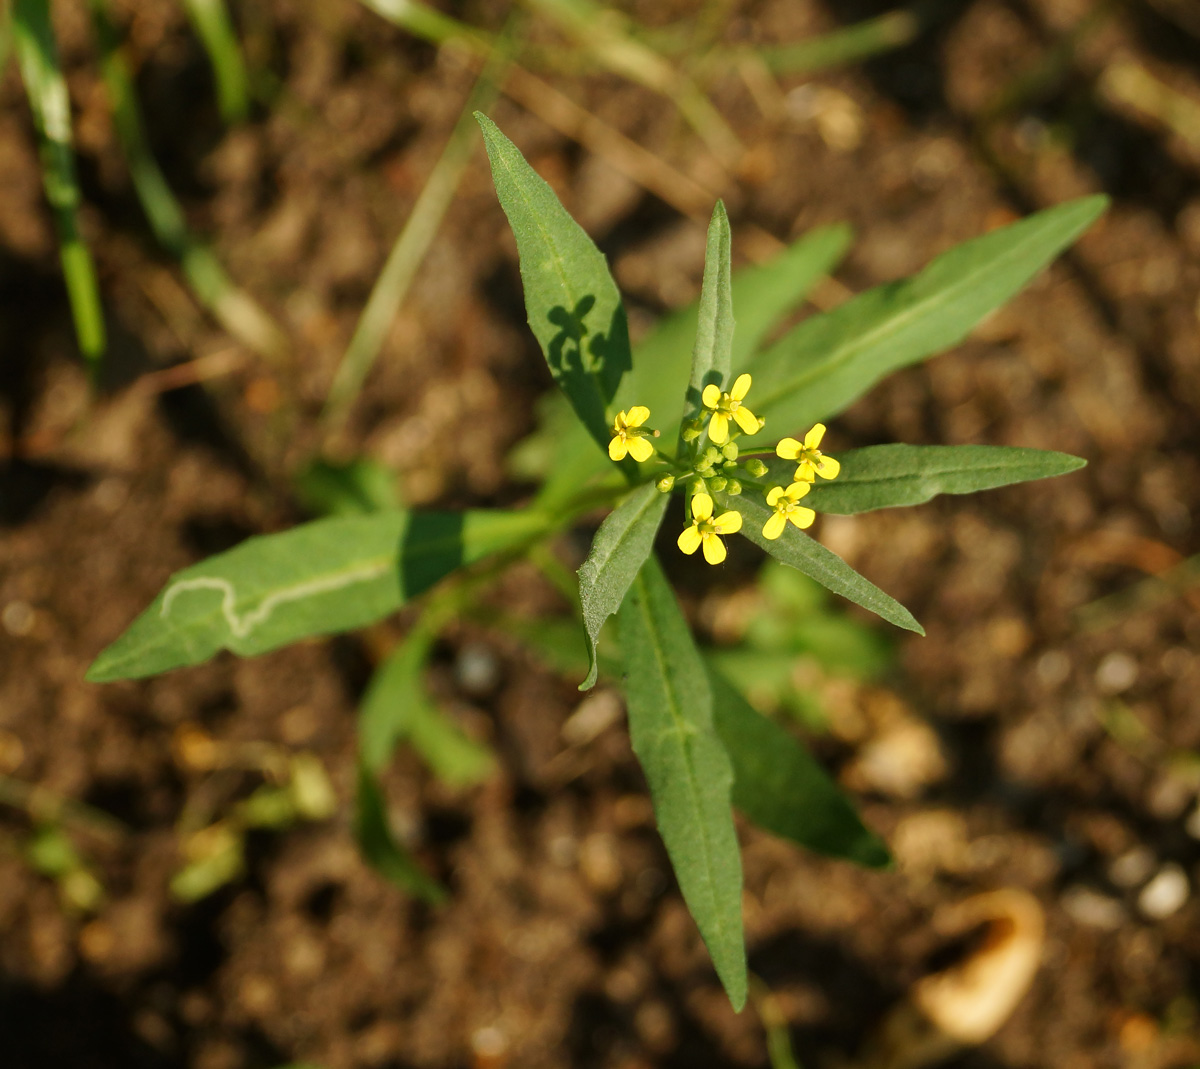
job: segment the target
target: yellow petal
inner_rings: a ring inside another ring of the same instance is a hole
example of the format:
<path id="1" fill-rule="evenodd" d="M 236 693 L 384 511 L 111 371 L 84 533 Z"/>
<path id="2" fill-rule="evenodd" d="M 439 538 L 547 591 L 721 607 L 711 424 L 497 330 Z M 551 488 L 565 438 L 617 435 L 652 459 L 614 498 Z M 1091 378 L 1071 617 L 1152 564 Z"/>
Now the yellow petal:
<path id="1" fill-rule="evenodd" d="M 636 437 L 629 440 L 628 445 L 628 449 L 631 456 L 638 462 L 643 462 L 649 459 L 654 453 L 654 448 L 649 439 L 644 437 Z"/>
<path id="2" fill-rule="evenodd" d="M 728 438 L 728 415 L 721 412 L 714 412 L 711 418 L 709 426 L 709 438 L 715 444 L 720 445 L 725 443 Z"/>
<path id="3" fill-rule="evenodd" d="M 719 388 L 714 384 L 710 383 L 703 388 L 702 395 L 702 401 L 705 407 L 711 409 L 715 409 L 719 403 L 721 395 Z"/>
<path id="4" fill-rule="evenodd" d="M 711 497 L 705 493 L 699 493 L 692 497 L 691 502 L 691 509 L 694 520 L 700 522 L 704 522 L 711 518 L 713 510 L 713 502 Z"/>
<path id="5" fill-rule="evenodd" d="M 702 536 L 697 526 L 693 525 L 686 528 L 678 537 L 677 544 L 682 552 L 689 555 L 695 552 L 700 545 Z"/>
<path id="6" fill-rule="evenodd" d="M 810 450 L 818 448 L 826 430 L 825 425 L 818 423 L 805 435 L 804 444 L 805 448 Z"/>
<path id="7" fill-rule="evenodd" d="M 626 418 L 626 424 L 630 427 L 637 427 L 642 425 L 649 418 L 650 410 L 644 406 L 634 406 L 629 411 Z"/>
<path id="8" fill-rule="evenodd" d="M 790 502 L 796 502 L 809 493 L 812 487 L 810 482 L 794 482 L 787 487 L 786 495 Z"/>
<path id="9" fill-rule="evenodd" d="M 786 525 L 786 518 L 782 513 L 776 512 L 765 523 L 762 533 L 765 538 L 770 539 L 777 539 L 782 533 Z"/>
<path id="10" fill-rule="evenodd" d="M 717 535 L 707 532 L 703 537 L 703 551 L 705 559 L 709 564 L 716 565 L 725 560 L 727 553 L 725 545 Z"/>
<path id="11" fill-rule="evenodd" d="M 741 528 L 742 524 L 742 517 L 740 513 L 736 511 L 728 511 L 713 520 L 713 526 L 722 534 L 730 534 L 738 532 Z"/>
<path id="12" fill-rule="evenodd" d="M 836 478 L 840 471 L 840 462 L 832 457 L 826 456 L 822 456 L 816 466 L 816 472 L 822 477 L 826 479 L 832 479 Z"/>
<path id="13" fill-rule="evenodd" d="M 616 435 L 610 441 L 608 448 L 609 458 L 616 462 L 624 459 L 628 448 L 627 441 L 622 435 Z"/>
<path id="14" fill-rule="evenodd" d="M 766 501 L 769 506 L 774 507 L 784 495 L 786 490 L 781 486 L 774 486 L 768 493 L 766 497 Z"/>
<path id="15" fill-rule="evenodd" d="M 757 417 L 748 409 L 743 406 L 741 406 L 732 413 L 734 418 L 745 434 L 753 434 L 757 433 L 759 426 Z"/>
<path id="16" fill-rule="evenodd" d="M 799 463 L 794 476 L 796 481 L 814 482 L 815 477 L 814 467 L 811 461 L 804 459 Z"/>
<path id="17" fill-rule="evenodd" d="M 796 527 L 803 529 L 811 526 L 814 521 L 817 513 L 812 509 L 801 506 L 790 511 L 787 517 Z"/>
<path id="18" fill-rule="evenodd" d="M 734 400 L 741 401 L 746 395 L 751 387 L 752 379 L 750 374 L 741 374 L 735 381 L 730 393 L 730 397 Z"/>
<path id="19" fill-rule="evenodd" d="M 803 447 L 799 441 L 793 438 L 788 437 L 781 440 L 777 445 L 776 452 L 779 457 L 786 459 L 796 459 L 800 454 Z"/>

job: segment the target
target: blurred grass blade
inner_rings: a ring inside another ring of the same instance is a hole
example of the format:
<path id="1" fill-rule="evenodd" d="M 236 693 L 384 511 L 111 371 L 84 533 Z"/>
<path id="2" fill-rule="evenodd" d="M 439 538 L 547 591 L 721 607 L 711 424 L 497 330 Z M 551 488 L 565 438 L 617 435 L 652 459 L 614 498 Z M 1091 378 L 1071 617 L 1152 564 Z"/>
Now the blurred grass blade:
<path id="1" fill-rule="evenodd" d="M 189 18 L 208 55 L 214 76 L 220 113 L 226 123 L 231 124 L 245 120 L 249 110 L 246 67 L 240 46 L 224 0 L 183 0 Z"/>
<path id="2" fill-rule="evenodd" d="M 319 520 L 276 534 L 255 537 L 230 550 L 177 573 L 151 605 L 93 663 L 86 678 L 95 682 L 150 676 L 184 665 L 203 663 L 224 647 L 242 656 L 253 656 L 305 638 L 354 629 L 384 617 L 459 567 L 519 543 L 544 531 L 548 522 L 540 513 L 481 510 L 461 513 L 396 511 Z"/>
<path id="3" fill-rule="evenodd" d="M 626 672 L 625 684 L 632 746 L 647 778 L 658 826 L 687 905 L 699 929 L 734 1009 L 741 1010 L 747 996 L 747 970 L 741 911 L 742 868 L 731 808 L 733 776 L 730 760 L 714 728 L 712 696 L 705 667 L 675 597 L 656 559 L 652 555 L 638 574 L 619 612 L 619 641 Z"/>
<path id="4" fill-rule="evenodd" d="M 673 103 L 721 163 L 728 167 L 735 166 L 742 153 L 742 145 L 736 134 L 698 85 L 656 51 L 631 35 L 626 17 L 614 10 L 586 0 L 524 0 L 527 6 L 552 20 L 574 41 L 575 45 L 607 69 L 664 96 Z"/>
<path id="5" fill-rule="evenodd" d="M 658 491 L 654 483 L 647 483 L 635 490 L 607 516 L 597 532 L 589 554 L 579 571 L 579 590 L 588 642 L 589 672 L 579 690 L 589 690 L 596 682 L 599 669 L 597 645 L 604 622 L 618 611 L 631 585 L 652 551 L 654 540 L 667 507 L 669 495 Z"/>
<path id="6" fill-rule="evenodd" d="M 345 463 L 335 463 L 319 459 L 313 460 L 294 476 L 293 482 L 300 501 L 315 515 L 362 515 L 400 508 L 400 501 L 396 489 L 396 475 L 388 466 L 366 457 L 360 457 Z"/>
<path id="7" fill-rule="evenodd" d="M 355 834 L 365 858 L 371 866 L 392 883 L 423 900 L 436 904 L 445 900 L 446 894 L 443 888 L 427 874 L 397 841 L 391 830 L 383 792 L 374 775 L 361 763 L 359 769 L 355 821 Z"/>
<path id="8" fill-rule="evenodd" d="M 91 0 L 91 10 L 100 48 L 103 76 L 112 103 L 114 124 L 137 196 L 158 242 L 180 261 L 182 270 L 197 299 L 229 333 L 251 349 L 269 358 L 279 358 L 286 351 L 287 339 L 272 318 L 230 280 L 215 255 L 190 234 L 182 212 L 150 150 L 128 66 L 120 50 L 119 37 L 109 15 L 108 0 Z"/>
<path id="9" fill-rule="evenodd" d="M 412 745 L 438 779 L 454 787 L 475 784 L 487 777 L 494 764 L 488 749 L 465 735 L 460 728 L 434 705 L 426 693 L 421 676 L 436 636 L 429 630 L 419 626 L 396 647 L 375 672 L 361 705 L 359 716 L 359 739 L 360 757 L 364 769 L 377 776 L 389 763 L 397 745 L 405 741 Z"/>
<path id="10" fill-rule="evenodd" d="M 792 44 L 755 49 L 753 54 L 775 75 L 788 76 L 812 73 L 857 62 L 904 47 L 916 39 L 923 26 L 921 9 L 930 5 L 917 5 L 888 12 L 813 38 Z"/>
<path id="11" fill-rule="evenodd" d="M 703 278 L 697 313 L 697 327 L 692 351 L 691 374 L 686 398 L 688 415 L 697 415 L 702 407 L 702 393 L 706 385 L 713 384 L 727 391 L 730 386 L 731 359 L 735 327 L 731 281 L 731 236 L 728 218 L 723 202 L 718 200 L 713 212 L 707 235 Z"/>
<path id="12" fill-rule="evenodd" d="M 452 43 L 462 44 L 477 52 L 486 54 L 493 46 L 492 38 L 475 27 L 455 19 L 417 0 L 361 0 L 362 4 L 396 26 L 412 34 L 437 45 Z"/>
<path id="13" fill-rule="evenodd" d="M 876 509 L 921 504 L 940 494 L 963 494 L 1070 473 L 1087 465 L 1085 460 L 1064 453 L 1017 447 L 981 446 L 921 446 L 889 444 L 848 451 L 837 455 L 842 467 L 836 480 L 815 485 L 803 503 L 819 512 L 852 515 Z M 796 462 L 777 460 L 770 462 L 768 475 L 779 474 L 781 480 L 792 477 Z"/>
<path id="14" fill-rule="evenodd" d="M 871 289 L 828 313 L 805 321 L 751 363 L 756 389 L 755 412 L 766 417 L 774 437 L 838 414 L 887 374 L 935 354 L 961 341 L 984 316 L 1007 301 L 1094 222 L 1109 203 L 1105 196 L 1091 196 L 1064 203 L 949 250 L 912 278 Z"/>
<path id="15" fill-rule="evenodd" d="M 71 141 L 70 103 L 66 83 L 61 70 L 50 20 L 48 0 L 15 0 L 12 10 L 14 43 L 39 142 L 44 188 L 58 231 L 61 261 L 77 339 L 84 357 L 93 362 L 98 360 L 106 347 L 105 330 L 94 263 L 78 227 L 78 209 L 81 199 Z"/>
<path id="16" fill-rule="evenodd" d="M 842 596 L 901 628 L 924 635 L 924 630 L 907 609 L 858 573 L 839 557 L 802 531 L 788 523 L 779 539 L 769 540 L 762 535 L 763 524 L 775 513 L 761 499 L 759 493 L 749 492 L 735 498 L 721 492 L 713 495 L 723 508 L 739 511 L 743 518 L 741 534 L 765 550 L 776 559 L 806 574 L 833 592 Z"/>
<path id="17" fill-rule="evenodd" d="M 452 202 L 463 173 L 474 149 L 474 112 L 489 105 L 496 92 L 495 84 L 498 70 L 505 62 L 503 51 L 499 47 L 476 83 L 465 107 L 396 240 L 361 314 L 354 333 L 334 375 L 322 416 L 327 425 L 337 423 L 359 393 L 413 280 L 433 241 L 444 217 Z"/>
<path id="18" fill-rule="evenodd" d="M 741 694 L 715 670 L 708 669 L 712 689 L 714 724 L 728 753 L 734 771 L 733 805 L 760 827 L 811 850 L 871 867 L 885 867 L 891 860 L 885 844 L 862 824 L 849 801 L 812 755 L 784 729 L 752 708 Z"/>
<path id="19" fill-rule="evenodd" d="M 516 240 L 529 324 L 542 349 L 552 374 L 597 444 L 606 451 L 610 437 L 607 408 L 631 362 L 625 310 L 603 254 L 561 204 L 548 184 L 532 169 L 516 147 L 488 117 L 475 114 L 483 133 L 497 193 Z"/>

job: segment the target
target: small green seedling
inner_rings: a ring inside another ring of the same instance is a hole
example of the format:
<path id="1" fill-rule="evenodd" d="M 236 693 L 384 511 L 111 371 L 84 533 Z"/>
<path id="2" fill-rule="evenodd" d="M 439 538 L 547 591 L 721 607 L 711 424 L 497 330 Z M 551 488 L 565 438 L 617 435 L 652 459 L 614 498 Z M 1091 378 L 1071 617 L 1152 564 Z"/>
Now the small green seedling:
<path id="1" fill-rule="evenodd" d="M 332 478 L 356 502 L 340 514 L 248 542 L 176 574 L 154 602 L 89 669 L 92 681 L 143 677 L 207 660 L 223 648 L 248 657 L 306 638 L 370 625 L 431 590 L 418 626 L 382 666 L 363 704 L 357 830 L 368 858 L 395 881 L 432 900 L 443 892 L 391 836 L 378 777 L 401 740 L 412 741 L 447 776 L 466 783 L 486 773 L 488 756 L 435 717 L 418 678 L 435 632 L 515 559 L 545 560 L 544 543 L 599 507 L 610 507 L 577 578 L 590 667 L 581 689 L 593 686 L 607 656 L 598 646 L 607 618 L 617 616 L 616 673 L 625 692 L 632 745 L 646 775 L 659 827 L 683 894 L 735 1008 L 747 1001 L 747 972 L 741 913 L 742 877 L 733 808 L 762 827 L 812 849 L 869 865 L 887 864 L 888 854 L 812 757 L 789 733 L 754 710 L 698 647 L 653 548 L 673 495 L 683 497 L 684 523 L 669 541 L 719 567 L 737 533 L 835 593 L 908 630 L 922 632 L 910 612 L 806 533 L 819 512 L 848 515 L 1067 473 L 1085 462 L 1064 454 L 1009 447 L 882 445 L 828 456 L 822 448 L 825 424 L 887 374 L 959 342 L 980 319 L 1012 296 L 1101 213 L 1105 198 L 1092 196 L 1056 207 L 948 251 L 910 280 L 870 290 L 827 314 L 811 317 L 769 345 L 763 341 L 843 251 L 848 237 L 842 227 L 810 233 L 769 264 L 732 274 L 730 226 L 720 203 L 712 215 L 699 305 L 669 319 L 633 353 L 621 299 L 603 256 L 496 125 L 478 114 L 498 195 L 516 238 L 530 326 L 576 419 L 557 423 L 557 446 L 534 501 L 521 510 L 420 511 L 389 507 L 356 473 L 309 472 L 309 493 L 326 494 Z"/>

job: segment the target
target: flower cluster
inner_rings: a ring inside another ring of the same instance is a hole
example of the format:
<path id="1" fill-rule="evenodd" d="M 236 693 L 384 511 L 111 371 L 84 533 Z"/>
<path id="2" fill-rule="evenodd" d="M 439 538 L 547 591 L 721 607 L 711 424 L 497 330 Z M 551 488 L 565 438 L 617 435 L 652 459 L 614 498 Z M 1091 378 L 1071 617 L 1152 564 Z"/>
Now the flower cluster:
<path id="1" fill-rule="evenodd" d="M 728 554 L 722 537 L 741 530 L 742 514 L 732 509 L 714 517 L 713 492 L 738 497 L 743 491 L 743 479 L 764 491 L 765 500 L 772 512 L 762 528 L 763 538 L 780 538 L 789 522 L 801 530 L 813 525 L 817 512 L 799 503 L 810 491 L 817 477 L 831 481 L 840 473 L 840 462 L 819 450 L 826 428 L 818 423 L 807 432 L 802 441 L 784 437 L 774 449 L 777 457 L 798 462 L 791 483 L 767 487 L 761 480 L 769 472 L 766 463 L 758 457 L 740 457 L 736 439 L 740 434 L 752 435 L 761 430 L 765 423 L 744 404 L 753 381 L 749 374 L 741 374 L 726 393 L 712 383 L 703 388 L 701 414 L 685 422 L 680 432 L 684 445 L 678 458 L 659 457 L 660 463 L 674 469 L 656 480 L 659 491 L 670 492 L 679 478 L 687 480 L 689 524 L 677 539 L 680 550 L 690 555 L 700 548 L 709 564 L 720 564 Z M 651 413 L 642 405 L 620 412 L 614 422 L 608 455 L 616 462 L 628 455 L 640 463 L 650 459 L 657 451 L 648 439 L 660 434 L 643 426 Z"/>

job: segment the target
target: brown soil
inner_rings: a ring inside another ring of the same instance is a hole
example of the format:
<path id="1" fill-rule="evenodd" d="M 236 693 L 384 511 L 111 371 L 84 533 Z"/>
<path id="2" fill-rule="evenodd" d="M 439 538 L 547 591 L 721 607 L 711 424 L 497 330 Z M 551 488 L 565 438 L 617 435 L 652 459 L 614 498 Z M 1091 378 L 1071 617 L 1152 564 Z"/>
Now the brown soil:
<path id="1" fill-rule="evenodd" d="M 465 99 L 471 72 L 351 3 L 260 2 L 240 12 L 249 53 L 282 79 L 276 103 L 233 132 L 217 121 L 205 63 L 176 3 L 125 2 L 153 145 L 190 215 L 237 280 L 281 321 L 295 345 L 281 369 L 239 349 L 199 309 L 146 230 L 113 140 L 82 4 L 56 6 L 76 113 L 88 232 L 101 274 L 113 352 L 98 396 L 77 361 L 19 83 L 11 67 L 0 89 L 0 429 L 8 433 L 0 484 L 0 774 L 112 814 L 125 828 L 114 836 L 69 824 L 108 890 L 95 915 L 69 910 L 19 852 L 32 822 L 17 805 L 0 811 L 0 994 L 5 1069 L 133 1066 L 248 1069 L 293 1061 L 397 1069 L 672 1069 L 768 1065 L 760 1017 L 729 1009 L 671 879 L 620 717 L 583 745 L 562 735 L 580 695 L 506 638 L 460 627 L 445 636 L 431 681 L 447 707 L 500 754 L 500 769 L 484 787 L 454 793 L 402 754 L 387 785 L 394 819 L 452 894 L 437 910 L 409 901 L 361 862 L 350 831 L 356 703 L 383 635 L 303 645 L 244 663 L 230 657 L 146 682 L 93 687 L 82 674 L 178 567 L 301 518 L 288 477 L 319 443 L 316 415 L 359 310 Z M 1114 196 L 1113 210 L 1063 259 L 952 354 L 898 375 L 831 425 L 830 450 L 883 441 L 1018 444 L 1076 452 L 1090 467 L 1065 479 L 822 525 L 820 537 L 915 612 L 929 636 L 899 638 L 900 668 L 885 686 L 840 685 L 829 700 L 835 735 L 818 749 L 858 792 L 865 819 L 895 847 L 897 871 L 865 873 L 743 829 L 750 964 L 776 996 L 804 1066 L 851 1052 L 937 951 L 936 910 L 979 889 L 1027 888 L 1047 909 L 1047 942 L 1033 990 L 993 1040 L 949 1063 L 959 1067 L 1183 1067 L 1200 1061 L 1200 898 L 1159 917 L 1139 906 L 1140 887 L 1168 864 L 1200 883 L 1196 759 L 1200 746 L 1200 622 L 1195 595 L 1139 589 L 1138 601 L 1082 610 L 1200 551 L 1200 143 L 1105 89 L 1108 65 L 1131 58 L 1200 107 L 1200 42 L 1172 0 L 1119 4 L 1055 67 L 1053 49 L 1092 6 L 1079 0 L 973 0 L 950 6 L 914 46 L 812 82 L 785 78 L 781 113 L 766 118 L 743 79 L 720 79 L 713 95 L 748 147 L 739 179 L 726 188 L 736 234 L 753 223 L 784 241 L 817 223 L 848 219 L 860 236 L 837 278 L 852 291 L 911 273 L 941 250 L 1035 208 L 1095 190 Z M 505 452 L 533 427 L 533 403 L 550 383 L 523 319 L 514 249 L 479 150 L 339 445 L 394 465 L 410 504 L 456 506 L 520 502 L 528 490 L 505 477 Z M 637 329 L 698 291 L 704 230 L 503 98 L 493 114 L 609 254 Z M 259 783 L 254 774 L 190 769 L 172 742 L 190 724 L 221 741 L 316 753 L 334 779 L 342 817 L 251 839 L 247 876 L 195 905 L 173 903 L 166 886 L 180 859 L 179 819 L 197 805 L 228 807 Z M 652 151 L 698 177 L 713 171 L 704 150 L 668 103 L 609 75 L 589 74 L 555 84 Z M 884 9 L 871 3 L 765 0 L 733 4 L 728 40 L 791 42 Z M 890 760 L 880 723 L 917 716 L 932 726 L 927 777 L 881 775 L 864 752 Z M 156 392 L 135 384 L 158 367 L 228 351 L 237 367 L 203 384 Z M 741 546 L 712 591 L 688 593 L 699 619 L 751 582 L 758 557 Z M 453 672 L 464 644 L 483 642 L 500 664 L 495 688 L 467 693 Z M 531 571 L 511 584 L 531 606 L 567 611 Z M 623 4 L 652 25 L 698 5 Z M 503 3 L 453 5 L 463 17 L 498 26 Z M 1026 71 L 1046 75 L 1003 106 Z"/>

